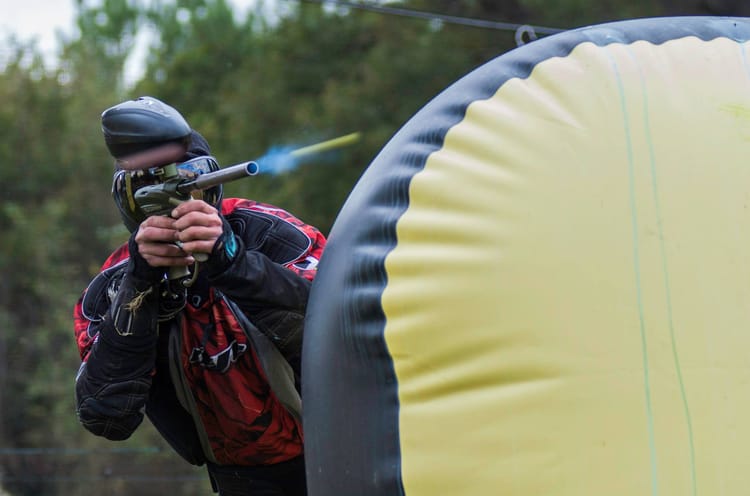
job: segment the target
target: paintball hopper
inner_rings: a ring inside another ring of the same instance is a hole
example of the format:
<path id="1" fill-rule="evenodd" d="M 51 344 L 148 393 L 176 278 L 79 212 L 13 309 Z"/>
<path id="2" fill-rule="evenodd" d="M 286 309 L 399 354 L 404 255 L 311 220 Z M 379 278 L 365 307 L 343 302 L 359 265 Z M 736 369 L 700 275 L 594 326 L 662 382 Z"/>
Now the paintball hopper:
<path id="1" fill-rule="evenodd" d="M 185 155 L 190 142 L 191 129 L 185 119 L 176 109 L 153 97 L 144 96 L 136 99 L 123 102 L 102 112 L 101 122 L 105 143 L 110 153 L 116 160 L 116 165 L 119 169 L 136 170 L 166 165 L 175 162 Z"/>

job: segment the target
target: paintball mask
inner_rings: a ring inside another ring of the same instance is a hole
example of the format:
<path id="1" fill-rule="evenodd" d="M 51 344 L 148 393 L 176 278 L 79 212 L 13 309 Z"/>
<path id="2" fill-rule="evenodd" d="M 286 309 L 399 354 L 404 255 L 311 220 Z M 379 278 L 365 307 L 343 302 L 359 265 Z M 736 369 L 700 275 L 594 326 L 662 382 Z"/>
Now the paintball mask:
<path id="1" fill-rule="evenodd" d="M 175 192 L 170 196 L 163 193 L 170 191 L 170 185 L 197 177 L 204 173 L 220 170 L 216 160 L 211 156 L 208 144 L 202 136 L 191 128 L 180 113 L 172 107 L 152 97 L 140 97 L 114 106 L 104 111 L 101 120 L 105 142 L 111 155 L 116 159 L 112 188 L 112 195 L 124 223 L 130 232 L 134 232 L 146 217 L 152 215 L 167 215 L 175 205 L 168 203 L 175 197 Z M 192 191 L 189 196 L 180 199 L 199 198 L 219 208 L 223 192 L 220 183 L 204 190 Z M 159 209 L 154 202 L 162 202 Z"/>
<path id="2" fill-rule="evenodd" d="M 113 176 L 112 195 L 124 223 L 130 232 L 134 232 L 145 218 L 152 215 L 168 215 L 176 205 L 173 201 L 176 197 L 184 200 L 192 198 L 203 200 L 218 208 L 222 198 L 222 185 L 216 185 L 204 190 L 192 191 L 189 196 L 181 195 L 169 186 L 183 183 L 187 180 L 193 180 L 205 173 L 218 171 L 220 168 L 216 160 L 210 156 L 197 156 L 184 162 L 135 170 L 117 170 Z"/>

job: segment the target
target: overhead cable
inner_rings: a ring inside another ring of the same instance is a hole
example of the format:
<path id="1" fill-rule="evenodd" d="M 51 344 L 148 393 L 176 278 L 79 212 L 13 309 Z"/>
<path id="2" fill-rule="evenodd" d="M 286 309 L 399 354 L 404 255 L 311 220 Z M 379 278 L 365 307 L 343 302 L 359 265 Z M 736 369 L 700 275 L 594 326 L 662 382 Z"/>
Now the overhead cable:
<path id="1" fill-rule="evenodd" d="M 491 21 L 480 19 L 455 16 L 423 11 L 392 7 L 370 3 L 359 3 L 343 0 L 299 0 L 307 3 L 325 4 L 374 12 L 383 14 L 417 18 L 432 21 L 438 21 L 450 24 L 454 24 L 480 28 L 510 31 L 515 32 L 516 41 L 519 45 L 523 44 L 528 40 L 533 40 L 537 38 L 537 34 L 554 34 L 566 31 L 563 29 L 496 21 Z"/>

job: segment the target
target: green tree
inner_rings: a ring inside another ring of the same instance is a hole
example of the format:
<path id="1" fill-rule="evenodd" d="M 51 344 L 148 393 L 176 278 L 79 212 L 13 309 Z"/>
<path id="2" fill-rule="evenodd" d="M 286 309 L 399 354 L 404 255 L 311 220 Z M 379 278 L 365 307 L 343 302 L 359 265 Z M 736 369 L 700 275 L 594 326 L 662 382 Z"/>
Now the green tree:
<path id="1" fill-rule="evenodd" d="M 0 77 L 0 99 L 5 102 L 0 112 L 0 126 L 5 130 L 0 146 L 0 180 L 5 186 L 3 198 L 0 202 L 0 228 L 4 233 L 0 240 L 0 322 L 4 325 L 0 340 L 0 383 L 0 402 L 5 408 L 1 408 L 0 437 L 11 446 L 37 443 L 41 434 L 29 417 L 40 419 L 38 415 L 60 410 L 63 405 L 60 384 L 52 379 L 70 363 L 71 352 L 63 346 L 62 335 L 53 332 L 64 320 L 61 310 L 68 301 L 63 283 L 70 273 L 62 252 L 55 246 L 65 246 L 73 234 L 65 222 L 65 205 L 60 202 L 60 186 L 67 180 L 55 154 L 62 144 L 58 130 L 64 126 L 60 115 L 48 111 L 59 106 L 65 96 L 55 76 L 46 72 L 40 57 L 27 47 L 17 46 Z M 67 430 L 61 423 L 53 435 L 61 435 Z M 6 466 L 5 470 L 12 473 L 19 467 Z"/>

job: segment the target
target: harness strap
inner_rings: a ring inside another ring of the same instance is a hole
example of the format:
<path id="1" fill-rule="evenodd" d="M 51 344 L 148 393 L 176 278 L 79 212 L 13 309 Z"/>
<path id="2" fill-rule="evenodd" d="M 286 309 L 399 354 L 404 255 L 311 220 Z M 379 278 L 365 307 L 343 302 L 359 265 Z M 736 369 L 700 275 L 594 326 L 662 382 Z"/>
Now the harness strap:
<path id="1" fill-rule="evenodd" d="M 302 404 L 300 395 L 295 386 L 295 379 L 294 372 L 291 366 L 278 349 L 245 315 L 232 300 L 224 299 L 239 321 L 259 359 L 271 389 L 279 401 L 298 422 L 302 423 Z"/>
<path id="2" fill-rule="evenodd" d="M 177 319 L 169 324 L 174 326 L 169 334 L 169 350 L 170 358 L 169 362 L 170 372 L 178 400 L 186 411 L 189 412 L 193 420 L 204 455 L 209 462 L 217 463 L 217 462 L 210 444 L 209 438 L 204 426 L 200 419 L 193 394 L 189 388 L 180 361 L 181 339 L 181 335 Z"/>

